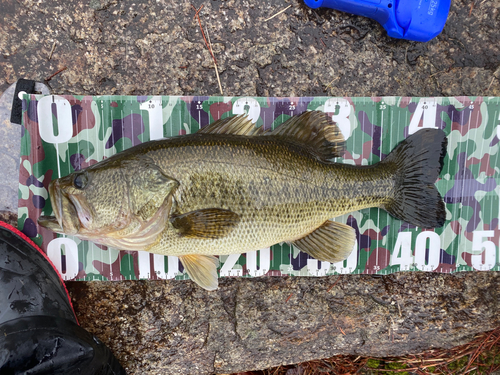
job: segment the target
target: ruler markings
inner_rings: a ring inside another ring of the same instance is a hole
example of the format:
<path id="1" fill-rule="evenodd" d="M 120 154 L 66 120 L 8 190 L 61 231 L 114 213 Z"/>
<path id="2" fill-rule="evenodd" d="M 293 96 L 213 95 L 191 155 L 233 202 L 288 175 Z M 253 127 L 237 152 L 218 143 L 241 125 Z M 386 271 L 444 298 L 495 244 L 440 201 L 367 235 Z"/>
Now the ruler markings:
<path id="1" fill-rule="evenodd" d="M 401 112 L 396 105 L 398 104 L 389 106 L 389 119 L 387 119 L 387 113 L 385 113 L 384 109 L 380 108 L 380 115 L 377 111 L 377 104 L 371 101 L 371 111 L 374 124 L 380 123 L 380 158 L 382 161 L 382 154 L 386 154 L 392 150 L 395 146 L 393 143 L 401 138 L 401 132 L 404 127 L 401 129 L 397 128 L 395 133 L 389 134 L 389 140 L 384 142 L 384 129 L 386 129 L 386 122 L 388 121 L 392 125 L 396 116 L 393 111 L 398 109 L 398 123 L 401 119 Z M 101 133 L 102 142 L 97 142 L 98 144 L 94 144 L 95 154 L 98 158 L 97 160 L 103 159 L 106 155 L 105 146 L 106 140 L 104 139 L 106 126 L 111 126 L 112 131 L 113 113 L 113 109 L 108 108 L 104 109 L 103 105 L 108 103 L 114 97 L 99 97 L 95 99 L 98 104 L 98 112 L 101 116 L 100 126 L 96 134 Z M 471 207 L 471 203 L 475 198 L 473 192 L 470 188 L 470 185 L 473 181 L 465 175 L 458 175 L 458 177 L 462 179 L 461 185 L 455 187 L 461 190 L 461 197 L 457 197 L 460 201 L 452 204 L 456 207 L 451 208 L 454 214 L 453 216 L 459 221 L 463 219 L 462 215 L 465 211 L 464 205 Z M 461 167 L 462 172 L 466 172 L 469 168 L 467 168 L 467 163 L 470 158 L 468 154 L 471 147 L 469 147 L 469 142 L 474 141 L 469 130 L 463 137 L 460 131 L 456 135 L 458 137 L 456 144 L 459 147 L 456 147 L 453 160 L 451 162 L 458 161 L 458 154 L 465 152 L 465 158 Z M 367 220 L 368 224 L 365 229 L 373 229 L 377 232 L 381 232 L 383 228 L 382 221 L 386 222 L 386 215 L 384 211 L 382 215 L 379 208 L 377 210 L 376 225 L 374 221 L 375 217 L 375 212 L 370 212 L 373 211 L 369 209 L 366 213 L 362 214 L 358 226 L 361 227 L 361 223 L 364 215 Z M 183 100 L 185 107 L 180 106 L 180 129 L 183 129 L 182 120 L 186 120 L 188 128 L 191 132 L 194 131 L 193 124 L 196 118 L 190 115 L 194 111 L 190 111 L 195 97 L 191 97 Z M 368 162 L 363 160 L 363 146 L 366 141 L 366 137 L 370 136 L 361 130 L 365 125 L 364 121 L 366 116 L 364 116 L 362 120 L 361 127 L 352 132 L 352 141 L 355 147 L 353 147 L 351 152 L 355 152 L 356 147 L 362 147 L 360 152 L 361 158 L 360 163 L 365 166 Z M 285 113 L 286 101 L 280 101 L 271 98 L 268 102 L 270 108 L 272 105 L 272 111 L 273 117 L 271 123 L 273 125 L 278 105 L 281 105 L 281 110 L 279 113 L 280 120 L 275 123 L 277 124 L 283 121 L 283 115 L 289 113 L 293 115 L 300 110 L 289 107 Z M 460 250 L 464 250 L 461 246 L 469 242 L 462 238 L 461 238 L 468 226 L 464 225 L 461 232 L 456 240 L 452 241 L 453 245 L 449 246 L 446 250 L 458 257 Z M 470 129 L 473 124 L 477 124 L 479 120 L 479 113 L 476 108 L 476 116 L 472 116 L 472 110 L 470 113 L 467 123 L 462 125 L 464 120 L 465 110 L 469 110 L 473 108 L 464 108 L 459 115 L 460 125 Z M 135 112 L 134 108 L 136 98 L 132 98 L 124 104 L 120 109 L 121 116 L 122 120 L 127 113 L 131 115 Z M 394 251 L 393 246 L 394 238 L 389 236 L 381 241 L 386 241 L 386 246 L 388 249 L 389 254 L 385 254 L 385 260 L 387 263 L 391 255 L 391 251 Z M 498 194 L 499 210 L 500 212 L 500 193 L 491 192 L 486 194 L 482 199 L 484 199 L 485 203 L 494 201 L 494 197 Z M 348 269 L 342 271 L 342 273 L 360 273 L 362 268 L 359 268 L 364 265 L 359 263 L 360 259 L 358 257 L 358 266 L 353 269 L 348 265 Z M 481 225 L 482 222 L 484 226 L 484 216 L 476 217 L 477 213 L 472 217 L 473 222 L 471 223 L 475 228 Z M 132 127 L 132 129 L 127 130 L 132 132 L 132 143 L 134 143 L 137 135 L 135 134 L 134 126 L 136 126 L 136 116 L 130 116 Z M 58 170 L 60 176 L 62 172 L 61 169 L 62 167 L 60 163 L 61 151 L 58 144 L 55 144 L 56 148 L 57 162 L 59 163 Z M 365 270 L 369 273 L 377 273 L 386 274 L 392 271 L 388 268 L 381 269 Z M 485 162 L 490 166 L 492 160 L 491 153 L 495 148 L 491 146 L 487 158 L 485 158 Z M 114 132 L 111 132 L 112 141 L 115 146 L 113 153 L 122 150 L 124 143 L 120 146 L 120 150 L 116 147 L 114 136 L 115 138 Z M 369 99 L 353 100 L 357 103 L 365 104 L 365 109 L 369 114 L 369 109 L 370 105 L 367 105 L 365 101 Z M 92 255 L 97 256 L 95 253 L 95 245 L 83 244 L 82 249 L 89 245 L 88 249 L 92 251 Z M 88 114 L 83 112 L 81 122 L 87 124 L 88 129 Z M 266 115 L 267 111 L 261 111 L 261 117 L 264 122 L 264 126 L 266 126 Z M 65 153 L 68 155 L 68 170 L 71 171 L 71 162 L 69 152 L 69 148 Z M 370 155 L 366 155 L 371 165 L 374 161 L 374 154 L 370 152 Z M 174 127 L 173 119 L 169 118 L 170 124 L 169 122 L 170 133 L 174 132 L 173 126 Z M 449 178 L 443 185 L 449 188 L 454 188 Z M 470 103 L 470 99 L 464 97 L 457 99 L 460 100 L 465 104 Z M 90 156 L 90 142 L 86 144 L 87 156 L 86 160 L 88 160 L 88 156 Z M 358 233 L 358 249 L 361 245 L 361 237 L 362 233 L 361 229 Z M 375 265 L 379 266 L 379 254 L 377 250 L 375 257 Z M 201 109 L 198 109 L 198 122 L 201 128 Z M 485 145 L 481 144 L 479 151 L 480 152 L 479 156 L 483 155 Z M 77 146 L 79 144 L 81 135 L 77 133 L 75 138 Z M 358 133 L 360 130 L 361 144 L 356 144 Z M 110 124 L 105 124 L 108 113 L 105 110 L 110 110 L 109 114 Z M 280 252 L 282 263 L 286 260 L 283 257 L 285 252 L 283 250 Z M 495 126 L 496 118 L 498 115 L 498 111 L 495 111 L 493 121 Z M 132 257 L 128 257 L 129 264 L 129 268 L 132 268 Z M 395 219 L 389 218 L 387 217 L 393 225 L 397 225 Z M 498 165 L 498 161 L 500 152 L 497 152 L 496 159 L 495 157 L 496 162 L 495 166 Z M 120 252 L 118 255 L 120 263 L 124 255 Z M 344 222 L 348 216 L 348 214 L 339 219 Z M 111 254 L 108 252 L 109 263 L 111 267 Z M 122 133 L 124 133 L 124 124 L 123 120 L 121 124 L 122 128 Z M 449 164 L 446 169 L 449 172 L 451 172 L 451 167 Z M 452 142 L 452 135 L 450 132 L 450 144 L 454 144 Z M 405 118 L 408 119 L 408 111 L 405 111 Z M 453 124 L 453 110 L 451 116 L 451 123 Z M 290 247 L 290 253 L 293 257 L 293 249 Z M 204 104 L 209 104 L 209 109 L 211 101 L 209 97 L 208 102 Z M 222 116 L 219 110 L 217 113 L 219 118 Z M 375 250 L 379 247 L 379 243 L 376 243 Z M 123 279 L 124 278 L 120 271 L 119 277 Z M 128 110 L 123 111 L 122 107 L 129 108 Z M 489 102 L 488 105 L 494 105 L 494 102 Z M 124 276 L 127 278 L 135 278 L 132 276 Z M 438 269 L 443 272 L 443 268 L 441 267 Z M 469 268 L 468 266 L 464 266 L 463 269 Z M 385 150 L 388 146 L 391 150 Z M 448 272 L 451 270 L 445 269 L 444 271 Z M 182 278 L 186 278 L 186 276 L 182 274 Z M 477 169 L 475 166 L 471 171 Z M 326 98 L 322 98 L 320 100 L 326 100 Z M 403 222 L 399 221 L 397 223 L 401 224 Z M 306 264 L 301 264 L 301 266 L 306 266 Z M 379 228 L 373 228 L 374 225 Z M 457 196 L 456 192 L 453 196 Z M 375 141 L 372 135 L 372 140 Z M 83 259 L 85 264 L 86 259 Z M 355 119 L 351 122 L 354 123 Z M 455 177 L 450 175 L 451 178 Z M 466 196 L 463 195 L 467 192 Z M 184 119 L 187 115 L 187 119 Z M 144 133 L 143 135 L 140 137 L 144 137 Z M 177 135 L 176 133 L 171 135 Z M 464 141 L 466 145 L 463 145 Z M 479 179 L 476 176 L 474 178 Z M 102 251 L 98 253 L 102 254 Z M 291 273 L 297 273 L 296 271 Z M 78 149 L 79 152 L 82 151 Z"/>

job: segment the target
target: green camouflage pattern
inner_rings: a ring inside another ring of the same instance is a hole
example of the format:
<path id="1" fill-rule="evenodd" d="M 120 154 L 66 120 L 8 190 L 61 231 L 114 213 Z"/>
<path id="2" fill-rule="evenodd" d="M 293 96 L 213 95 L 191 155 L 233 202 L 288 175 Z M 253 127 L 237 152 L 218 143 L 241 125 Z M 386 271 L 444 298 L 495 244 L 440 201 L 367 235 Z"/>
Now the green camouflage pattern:
<path id="1" fill-rule="evenodd" d="M 285 98 L 240 97 L 116 96 L 55 96 L 25 95 L 23 99 L 23 126 L 19 184 L 19 228 L 41 246 L 66 280 L 188 279 L 176 257 L 106 248 L 69 236 L 60 236 L 36 225 L 38 216 L 53 214 L 47 190 L 50 181 L 91 165 L 127 148 L 149 140 L 192 133 L 216 120 L 245 112 L 259 127 L 275 128 L 292 116 L 308 110 L 320 110 L 328 113 L 339 126 L 347 140 L 347 151 L 337 162 L 364 165 L 379 162 L 402 140 L 422 127 L 442 128 L 448 136 L 448 151 L 440 177 L 436 184 L 445 201 L 447 212 L 447 220 L 444 227 L 433 230 L 423 230 L 393 218 L 383 210 L 374 208 L 352 213 L 333 219 L 351 226 L 356 230 L 357 238 L 355 249 L 347 260 L 334 264 L 318 261 L 286 244 L 279 244 L 251 253 L 221 256 L 220 277 L 249 277 L 267 275 L 319 276 L 337 274 L 387 274 L 405 270 L 449 273 L 453 272 L 499 270 L 500 212 L 500 97 L 459 97 L 437 98 L 398 97 L 348 98 L 315 97 Z"/>

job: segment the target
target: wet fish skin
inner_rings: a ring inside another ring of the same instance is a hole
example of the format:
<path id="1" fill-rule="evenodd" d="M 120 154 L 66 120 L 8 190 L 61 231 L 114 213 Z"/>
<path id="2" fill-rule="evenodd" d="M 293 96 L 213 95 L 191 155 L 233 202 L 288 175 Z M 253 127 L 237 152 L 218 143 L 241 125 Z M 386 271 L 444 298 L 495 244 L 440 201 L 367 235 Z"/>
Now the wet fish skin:
<path id="1" fill-rule="evenodd" d="M 211 134 L 195 136 L 197 134 L 179 139 L 168 146 L 164 144 L 158 149 L 152 148 L 147 152 L 164 171 L 171 171 L 172 177 L 179 181 L 179 187 L 175 193 L 176 211 L 182 213 L 215 207 L 233 211 L 240 216 L 239 226 L 227 236 L 208 242 L 203 238 L 188 238 L 176 236 L 176 229 L 168 227 L 170 233 L 164 233 L 159 243 L 147 249 L 153 252 L 162 252 L 170 248 L 170 255 L 190 254 L 195 246 L 197 253 L 212 254 L 215 248 L 218 254 L 232 254 L 237 248 L 244 252 L 259 249 L 283 241 L 293 241 L 312 231 L 330 218 L 363 208 L 379 206 L 385 202 L 394 183 L 391 173 L 380 167 L 357 167 L 323 162 L 304 150 L 304 146 L 269 137 L 247 137 Z"/>
<path id="2" fill-rule="evenodd" d="M 156 253 L 179 256 L 189 275 L 204 288 L 212 290 L 217 287 L 216 259 L 212 255 L 239 253 L 260 249 L 282 241 L 290 242 L 318 259 L 333 262 L 345 259 L 352 250 L 355 242 L 354 230 L 346 225 L 329 221 L 330 218 L 367 207 L 382 207 L 398 218 L 426 228 L 442 226 L 446 215 L 441 197 L 433 185 L 442 168 L 442 160 L 446 151 L 446 138 L 441 130 L 424 129 L 405 140 L 382 162 L 369 166 L 355 166 L 330 162 L 332 157 L 339 156 L 346 145 L 339 129 L 325 113 L 309 112 L 291 119 L 272 132 L 263 133 L 242 117 L 221 120 L 195 134 L 141 144 L 109 158 L 84 170 L 51 182 L 49 189 L 55 217 L 42 217 L 38 222 L 57 232 L 70 234 L 118 249 L 145 250 Z"/>

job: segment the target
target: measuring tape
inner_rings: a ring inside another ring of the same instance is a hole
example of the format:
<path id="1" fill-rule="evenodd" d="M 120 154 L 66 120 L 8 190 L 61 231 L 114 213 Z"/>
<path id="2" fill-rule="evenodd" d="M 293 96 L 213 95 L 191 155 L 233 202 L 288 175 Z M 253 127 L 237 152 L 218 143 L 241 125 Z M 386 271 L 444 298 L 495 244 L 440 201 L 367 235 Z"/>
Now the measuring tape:
<path id="1" fill-rule="evenodd" d="M 82 96 L 24 95 L 19 194 L 19 228 L 43 248 L 66 280 L 188 279 L 176 257 L 106 248 L 74 237 L 57 235 L 35 224 L 39 215 L 52 215 L 47 189 L 50 181 L 91 165 L 127 148 L 150 140 L 193 133 L 212 122 L 233 115 L 246 113 L 257 126 L 275 128 L 292 116 L 308 110 L 320 110 L 328 113 L 339 126 L 347 141 L 345 155 L 336 162 L 368 166 L 382 160 L 403 139 L 422 128 L 441 128 L 448 136 L 448 151 L 440 177 L 436 184 L 446 204 L 447 220 L 444 227 L 431 230 L 422 230 L 394 218 L 381 209 L 373 208 L 351 213 L 332 219 L 352 226 L 356 230 L 357 240 L 353 252 L 345 261 L 333 264 L 319 261 L 285 243 L 250 253 L 220 256 L 221 265 L 219 271 L 221 277 L 237 276 L 248 277 L 268 275 L 320 276 L 338 274 L 388 274 L 400 271 L 456 272 L 500 270 L 500 151 L 500 97 L 459 97 L 437 98 L 393 97 L 359 98 L 303 97 L 291 98 L 239 97 L 121 96 Z"/>

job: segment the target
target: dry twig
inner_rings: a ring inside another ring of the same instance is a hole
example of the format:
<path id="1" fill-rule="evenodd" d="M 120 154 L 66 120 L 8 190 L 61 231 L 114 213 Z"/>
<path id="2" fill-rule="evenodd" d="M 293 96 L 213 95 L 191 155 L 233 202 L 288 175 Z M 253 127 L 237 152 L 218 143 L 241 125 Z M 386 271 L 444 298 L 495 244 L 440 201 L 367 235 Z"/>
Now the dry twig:
<path id="1" fill-rule="evenodd" d="M 62 68 L 57 71 L 53 74 L 47 78 L 45 79 L 45 83 L 46 82 L 50 81 L 53 77 L 62 72 L 66 70 L 67 68 L 66 66 Z"/>
<path id="2" fill-rule="evenodd" d="M 221 96 L 222 94 L 223 96 L 223 92 L 222 88 L 218 71 L 218 68 L 215 59 L 214 60 L 214 66 L 218 83 Z M 211 43 L 208 31 L 208 28 L 207 30 L 207 36 L 211 52 L 212 50 L 213 51 Z M 213 53 L 212 51 L 212 55 L 213 55 Z"/>
<path id="3" fill-rule="evenodd" d="M 490 89 L 492 85 L 495 80 L 496 77 L 493 77 L 486 91 L 490 91 L 488 90 Z"/>
<path id="4" fill-rule="evenodd" d="M 339 275 L 339 276 L 335 282 L 327 291 L 327 293 L 331 291 L 332 288 L 333 290 L 333 287 L 337 284 L 340 279 L 342 275 Z"/>
<path id="5" fill-rule="evenodd" d="M 199 15 L 199 13 L 202 9 L 204 5 L 200 5 L 202 6 L 197 10 L 191 3 L 191 7 L 196 11 L 194 18 L 197 18 L 203 38 L 205 42 L 207 48 L 214 62 L 215 69 L 216 75 L 218 82 L 221 95 L 223 95 L 223 93 L 218 72 L 217 62 L 212 49 L 211 45 L 205 36 L 205 34 L 204 30 L 202 26 L 201 19 Z"/>
<path id="6" fill-rule="evenodd" d="M 472 11 L 474 7 L 475 0 L 473 0 L 471 4 L 469 15 L 470 18 Z"/>
<path id="7" fill-rule="evenodd" d="M 272 16 L 264 20 L 263 22 L 266 22 L 274 18 L 280 14 L 284 12 L 289 9 L 293 5 L 289 5 L 289 6 L 282 10 L 278 12 Z"/>
<path id="8" fill-rule="evenodd" d="M 56 42 L 54 40 L 54 43 L 53 43 L 51 51 L 49 56 L 48 58 L 49 62 L 51 59 L 56 46 Z"/>
<path id="9" fill-rule="evenodd" d="M 339 77 L 334 78 L 326 87 L 325 90 L 327 90 L 335 81 L 339 79 Z"/>

